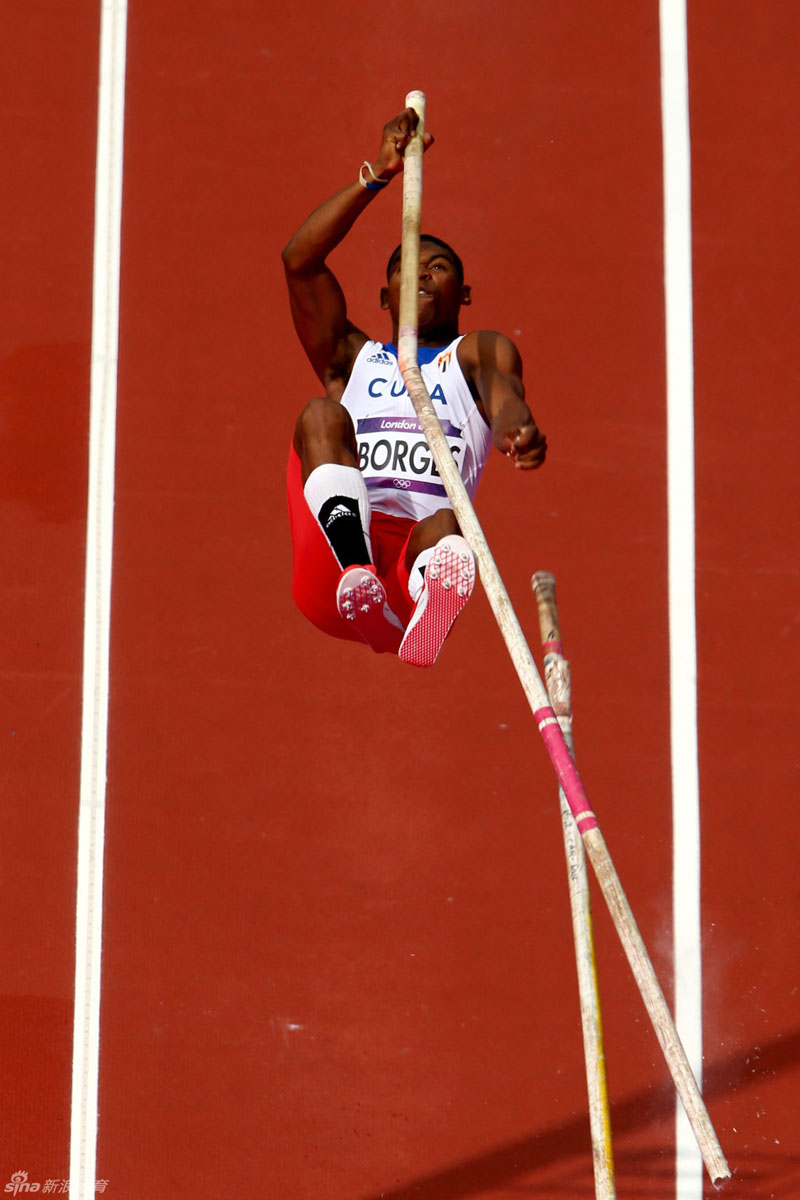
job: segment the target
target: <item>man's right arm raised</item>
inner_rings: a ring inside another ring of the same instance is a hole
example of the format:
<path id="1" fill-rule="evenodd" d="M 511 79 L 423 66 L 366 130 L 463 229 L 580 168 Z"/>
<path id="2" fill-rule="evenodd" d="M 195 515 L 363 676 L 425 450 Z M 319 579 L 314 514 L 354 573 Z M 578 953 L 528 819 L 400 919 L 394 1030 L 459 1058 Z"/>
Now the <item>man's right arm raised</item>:
<path id="1" fill-rule="evenodd" d="M 417 114 L 408 108 L 385 126 L 378 156 L 369 169 L 365 164 L 354 181 L 315 209 L 299 228 L 283 250 L 282 256 L 289 292 L 292 316 L 299 339 L 319 379 L 327 386 L 333 378 L 347 374 L 366 336 L 348 320 L 345 296 L 339 283 L 327 264 L 327 258 L 345 237 L 357 219 L 386 183 L 402 171 L 404 150 L 417 125 Z"/>

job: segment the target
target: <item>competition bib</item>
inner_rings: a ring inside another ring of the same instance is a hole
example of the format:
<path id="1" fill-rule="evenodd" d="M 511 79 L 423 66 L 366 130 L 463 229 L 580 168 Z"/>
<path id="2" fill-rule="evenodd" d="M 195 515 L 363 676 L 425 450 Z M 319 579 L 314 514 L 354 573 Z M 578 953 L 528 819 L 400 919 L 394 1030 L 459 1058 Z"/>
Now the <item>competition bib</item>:
<path id="1" fill-rule="evenodd" d="M 446 493 L 418 419 L 405 416 L 377 416 L 358 418 L 356 424 L 360 468 L 368 488 L 384 488 L 443 497 Z M 445 419 L 442 426 L 457 465 L 462 461 L 464 446 L 462 431 Z"/>

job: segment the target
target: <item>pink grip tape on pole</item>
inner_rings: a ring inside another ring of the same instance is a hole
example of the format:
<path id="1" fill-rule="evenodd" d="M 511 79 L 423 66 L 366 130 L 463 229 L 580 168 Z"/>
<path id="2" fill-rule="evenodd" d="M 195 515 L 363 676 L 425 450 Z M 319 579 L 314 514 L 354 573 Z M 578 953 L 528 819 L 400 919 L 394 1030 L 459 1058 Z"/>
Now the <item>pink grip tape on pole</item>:
<path id="1" fill-rule="evenodd" d="M 534 711 L 534 717 L 551 759 L 561 786 L 579 830 L 581 834 L 598 827 L 598 822 L 591 808 L 579 774 L 568 748 L 556 716 L 552 707 L 546 706 Z"/>

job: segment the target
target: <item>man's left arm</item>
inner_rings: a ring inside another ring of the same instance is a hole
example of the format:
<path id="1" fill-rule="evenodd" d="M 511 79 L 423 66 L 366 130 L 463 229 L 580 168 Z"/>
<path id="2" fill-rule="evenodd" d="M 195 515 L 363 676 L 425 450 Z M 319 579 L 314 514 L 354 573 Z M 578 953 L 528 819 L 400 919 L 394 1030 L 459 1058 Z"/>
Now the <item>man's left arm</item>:
<path id="1" fill-rule="evenodd" d="M 514 460 L 517 467 L 524 470 L 536 469 L 544 463 L 547 449 L 546 438 L 538 428 L 525 399 L 525 391 L 522 379 L 522 360 L 514 343 L 502 334 L 485 330 L 466 334 L 459 347 L 459 357 L 477 396 L 478 403 L 491 430 L 494 444 L 500 452 Z"/>

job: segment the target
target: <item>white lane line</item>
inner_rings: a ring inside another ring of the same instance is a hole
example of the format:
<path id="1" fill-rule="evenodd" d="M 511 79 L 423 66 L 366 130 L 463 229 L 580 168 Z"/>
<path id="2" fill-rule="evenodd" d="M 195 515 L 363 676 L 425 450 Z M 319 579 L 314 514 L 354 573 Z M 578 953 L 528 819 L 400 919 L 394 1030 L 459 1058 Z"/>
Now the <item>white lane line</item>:
<path id="1" fill-rule="evenodd" d="M 697 733 L 697 665 L 695 587 L 694 379 L 691 214 L 691 167 L 686 0 L 660 0 L 661 91 L 664 182 L 664 227 L 667 386 L 668 532 L 671 738 L 673 826 L 673 904 L 675 983 L 675 1022 L 699 1084 L 702 1070 L 702 974 L 701 951 L 699 783 Z M 703 1200 L 703 1164 L 688 1122 L 679 1104 L 676 1116 L 676 1200 Z"/>
<path id="2" fill-rule="evenodd" d="M 119 290 L 127 6 L 124 0 L 105 0 L 101 8 L 100 59 L 96 172 L 89 464 L 84 624 L 83 703 L 76 912 L 76 955 L 70 1161 L 70 1195 L 82 1200 L 95 1198 L 99 1059 L 100 985 L 109 675 L 109 644 L 112 554 L 119 310 Z"/>

